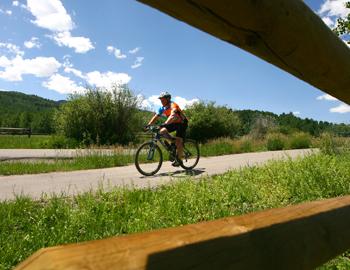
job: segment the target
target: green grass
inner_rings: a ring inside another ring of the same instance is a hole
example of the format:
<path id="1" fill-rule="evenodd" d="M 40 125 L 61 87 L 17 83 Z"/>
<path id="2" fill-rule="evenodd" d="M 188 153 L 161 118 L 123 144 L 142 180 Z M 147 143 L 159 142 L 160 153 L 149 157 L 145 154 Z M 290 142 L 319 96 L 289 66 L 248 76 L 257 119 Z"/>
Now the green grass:
<path id="1" fill-rule="evenodd" d="M 129 153 L 120 153 L 119 148 L 116 148 L 115 153 L 112 155 L 97 154 L 84 157 L 79 157 L 72 160 L 57 159 L 52 162 L 25 162 L 21 161 L 13 162 L 0 162 L 0 175 L 28 174 L 43 173 L 58 171 L 68 171 L 89 169 L 106 168 L 110 167 L 123 166 L 134 163 L 134 154 L 130 151 Z M 271 136 L 264 140 L 254 140 L 243 137 L 244 138 L 234 140 L 229 138 L 219 138 L 200 145 L 200 154 L 202 157 L 249 152 L 268 151 L 268 148 L 278 150 L 275 146 L 269 148 L 269 141 Z M 319 146 L 328 151 L 325 152 L 335 151 L 336 147 L 347 144 L 349 145 L 349 139 L 337 142 L 333 142 L 331 137 L 313 142 L 315 146 Z M 53 142 L 62 144 L 64 141 L 62 138 L 58 139 L 53 139 L 54 137 L 47 138 L 33 137 L 33 142 L 40 143 L 43 145 L 43 141 L 47 140 L 51 143 Z M 295 142 L 295 148 L 299 148 L 305 141 L 302 133 L 301 136 L 297 136 L 291 137 L 291 142 Z M 168 156 L 164 149 L 162 148 L 164 160 Z M 285 138 L 286 145 L 291 145 L 286 141 L 289 139 Z M 140 145 L 130 146 L 136 148 Z M 335 143 L 330 146 L 330 142 Z M 327 147 L 322 145 L 326 143 Z M 284 149 L 288 149 L 287 147 L 283 147 Z M 21 138 L 25 139 L 29 138 Z"/>
<path id="2" fill-rule="evenodd" d="M 26 149 L 41 148 L 41 146 L 42 142 L 49 139 L 51 137 L 48 135 L 33 135 L 29 139 L 27 135 L 0 135 L 0 149 L 9 149 L 22 148 Z"/>
<path id="3" fill-rule="evenodd" d="M 15 175 L 28 174 L 45 173 L 59 171 L 69 171 L 89 169 L 93 169 L 123 166 L 130 164 L 134 162 L 134 158 L 132 154 L 126 154 L 117 154 L 109 155 L 97 154 L 86 156 L 80 156 L 76 158 L 72 159 L 52 159 L 50 162 L 46 161 L 39 161 L 34 163 L 29 161 L 25 162 L 0 162 L 0 175 Z"/>
<path id="4" fill-rule="evenodd" d="M 52 148 L 56 149 L 67 148 L 78 148 L 78 143 L 72 139 L 68 139 L 62 136 L 46 135 L 32 135 L 30 138 L 26 135 L 0 135 L 0 149 L 48 149 Z"/>
<path id="5" fill-rule="evenodd" d="M 282 161 L 272 161 L 261 167 L 252 167 L 230 172 L 210 178 L 204 178 L 200 181 L 192 181 L 188 179 L 155 189 L 133 190 L 122 189 L 118 188 L 110 192 L 97 191 L 83 194 L 69 199 L 63 195 L 55 198 L 36 201 L 23 197 L 19 197 L 13 201 L 0 202 L 0 269 L 9 269 L 23 260 L 31 254 L 41 248 L 67 243 L 73 243 L 101 238 L 193 223 L 230 216 L 244 214 L 260 210 L 285 206 L 302 202 L 350 194 L 350 153 L 345 153 L 338 155 L 326 155 L 320 153 L 302 159 Z M 349 256 L 345 254 L 321 269 L 342 269 L 349 264 Z"/>
<path id="6" fill-rule="evenodd" d="M 45 173 L 59 171 L 68 171 L 90 169 L 106 168 L 110 167 L 123 166 L 134 163 L 134 155 L 130 149 L 129 153 L 121 153 L 118 149 L 113 155 L 93 154 L 86 156 L 80 156 L 71 160 L 67 159 L 54 159 L 49 162 L 45 161 L 29 162 L 31 161 L 0 162 L 0 175 L 15 175 L 28 174 Z M 231 139 L 221 138 L 209 142 L 200 146 L 200 152 L 201 156 L 216 156 L 228 154 L 257 151 L 266 150 L 262 142 L 255 142 L 253 143 L 248 140 L 241 140 L 235 141 Z M 168 155 L 163 148 L 162 150 L 165 160 Z"/>

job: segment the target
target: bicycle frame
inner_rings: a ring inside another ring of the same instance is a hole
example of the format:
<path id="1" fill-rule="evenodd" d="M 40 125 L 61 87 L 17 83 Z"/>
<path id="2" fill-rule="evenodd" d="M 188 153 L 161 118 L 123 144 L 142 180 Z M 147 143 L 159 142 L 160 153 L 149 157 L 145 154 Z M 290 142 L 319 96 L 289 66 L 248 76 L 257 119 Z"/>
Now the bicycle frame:
<path id="1" fill-rule="evenodd" d="M 166 138 L 161 134 L 160 134 L 159 131 L 155 132 L 154 131 L 153 137 L 151 141 L 152 142 L 156 144 L 159 142 L 169 153 L 171 153 L 171 149 L 169 144 L 168 146 L 165 142 Z"/>
<path id="2" fill-rule="evenodd" d="M 181 167 L 187 170 L 192 170 L 197 164 L 200 156 L 199 153 L 199 148 L 197 142 L 189 139 L 184 140 L 184 154 L 183 158 L 179 163 L 176 151 L 176 145 L 173 144 L 174 140 L 173 139 L 171 145 L 168 141 L 169 137 L 165 136 L 159 132 L 159 128 L 155 126 L 152 126 L 148 129 L 152 134 L 151 140 L 142 144 L 136 152 L 135 159 L 135 165 L 138 171 L 142 174 L 146 176 L 151 176 L 158 172 L 161 167 L 163 160 L 163 156 L 161 146 L 169 153 L 169 162 L 177 161 Z M 153 170 L 148 170 L 153 167 L 147 167 L 142 168 L 142 164 L 150 162 L 156 164 Z M 143 157 L 147 159 L 142 162 L 142 150 L 146 150 Z M 187 149 L 185 145 L 185 141 L 187 146 L 190 145 L 190 148 Z M 157 152 L 157 158 L 154 157 Z"/>

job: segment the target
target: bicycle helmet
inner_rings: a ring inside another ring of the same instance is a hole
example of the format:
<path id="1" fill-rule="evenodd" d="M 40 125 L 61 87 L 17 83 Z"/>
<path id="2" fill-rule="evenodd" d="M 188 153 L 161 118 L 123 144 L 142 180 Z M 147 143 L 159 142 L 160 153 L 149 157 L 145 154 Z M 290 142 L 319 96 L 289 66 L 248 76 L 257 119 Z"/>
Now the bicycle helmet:
<path id="1" fill-rule="evenodd" d="M 171 94 L 169 92 L 165 91 L 163 92 L 161 92 L 158 98 L 161 99 L 162 98 L 166 98 L 171 99 Z"/>

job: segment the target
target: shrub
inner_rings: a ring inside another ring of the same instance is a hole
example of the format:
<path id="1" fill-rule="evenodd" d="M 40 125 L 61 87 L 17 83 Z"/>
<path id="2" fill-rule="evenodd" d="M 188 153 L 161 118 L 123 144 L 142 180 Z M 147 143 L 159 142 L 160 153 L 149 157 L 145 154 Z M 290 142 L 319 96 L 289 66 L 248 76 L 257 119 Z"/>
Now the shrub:
<path id="1" fill-rule="evenodd" d="M 290 143 L 290 148 L 293 149 L 299 149 L 310 148 L 311 144 L 311 137 L 309 134 L 302 132 L 298 132 L 291 136 Z"/>
<path id="2" fill-rule="evenodd" d="M 334 134 L 327 133 L 323 133 L 322 135 L 321 133 L 320 143 L 319 147 L 321 152 L 328 155 L 339 154 L 340 151 L 339 148 L 340 147 L 339 142 L 335 136 Z"/>
<path id="3" fill-rule="evenodd" d="M 239 119 L 235 112 L 225 106 L 218 106 L 213 102 L 206 103 L 204 102 L 200 102 L 194 104 L 188 108 L 187 108 L 185 112 L 189 119 L 189 123 L 188 136 L 199 141 L 208 141 L 206 140 L 222 137 L 229 137 L 231 138 L 236 136 L 239 129 L 240 123 Z"/>
<path id="4" fill-rule="evenodd" d="M 123 86 L 113 85 L 111 89 L 96 88 L 87 90 L 85 94 L 77 94 L 70 96 L 69 100 L 57 111 L 54 118 L 57 131 L 69 138 L 73 138 L 86 145 L 93 144 L 112 144 L 117 143 L 122 144 L 126 144 L 134 140 L 137 132 L 142 127 L 141 113 L 138 108 L 139 100 L 126 85 Z"/>
<path id="5" fill-rule="evenodd" d="M 276 134 L 278 133 L 274 134 L 269 134 L 267 138 L 267 150 L 273 151 L 276 150 L 280 150 L 284 149 L 285 145 L 285 141 L 284 137 L 280 134 Z"/>
<path id="6" fill-rule="evenodd" d="M 240 152 L 246 153 L 247 152 L 253 152 L 253 146 L 251 140 L 247 139 L 241 139 L 239 142 L 240 148 Z"/>
<path id="7" fill-rule="evenodd" d="M 276 124 L 275 125 L 275 120 L 273 117 L 269 116 L 260 116 L 256 118 L 249 134 L 254 140 L 257 140 L 265 138 L 266 134 L 271 130 L 275 128 Z"/>
<path id="8" fill-rule="evenodd" d="M 52 135 L 50 138 L 46 139 L 41 142 L 40 143 L 39 147 L 42 148 L 58 149 L 75 148 L 79 147 L 79 143 L 74 139 L 70 138 L 66 138 L 65 136 L 61 135 Z"/>

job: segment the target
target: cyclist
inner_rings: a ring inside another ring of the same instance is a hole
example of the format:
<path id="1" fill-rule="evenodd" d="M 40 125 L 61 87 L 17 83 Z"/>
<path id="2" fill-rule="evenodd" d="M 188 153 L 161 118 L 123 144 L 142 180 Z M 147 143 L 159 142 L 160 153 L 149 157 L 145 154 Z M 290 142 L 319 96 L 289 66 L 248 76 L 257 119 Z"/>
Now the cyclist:
<path id="1" fill-rule="evenodd" d="M 162 104 L 162 105 L 156 113 L 149 122 L 147 126 L 154 124 L 160 117 L 166 119 L 164 124 L 160 125 L 161 128 L 160 133 L 166 138 L 171 140 L 174 138 L 168 133 L 171 132 L 176 131 L 176 136 L 177 158 L 171 165 L 178 167 L 182 163 L 183 151 L 183 142 L 188 124 L 188 121 L 182 110 L 180 109 L 179 105 L 172 101 L 171 100 L 171 94 L 165 91 L 165 92 L 160 93 L 159 98 Z"/>

